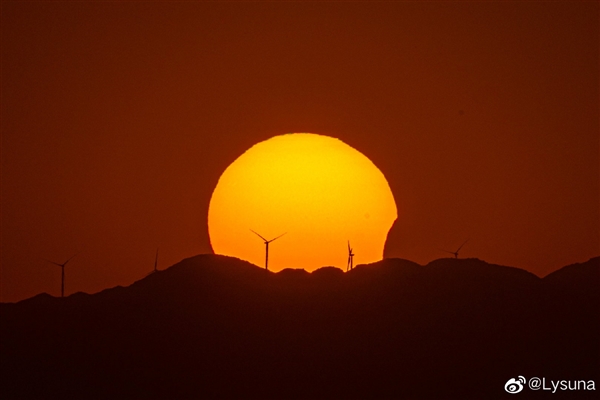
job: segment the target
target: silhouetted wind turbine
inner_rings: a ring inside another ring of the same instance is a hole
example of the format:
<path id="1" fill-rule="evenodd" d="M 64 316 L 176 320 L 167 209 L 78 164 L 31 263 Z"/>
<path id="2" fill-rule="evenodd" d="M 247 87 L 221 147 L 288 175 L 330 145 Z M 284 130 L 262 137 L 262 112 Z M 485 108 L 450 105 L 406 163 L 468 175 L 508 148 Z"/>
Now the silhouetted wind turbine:
<path id="1" fill-rule="evenodd" d="M 157 269 L 158 253 L 158 249 L 159 250 L 157 247 L 156 255 L 155 259 L 154 270 L 147 274 L 148 277 L 150 275 L 159 271 Z"/>
<path id="2" fill-rule="evenodd" d="M 65 272 L 65 268 L 66 264 L 77 254 L 75 254 L 63 263 L 61 264 L 55 262 L 50 260 L 45 260 L 51 263 L 61 267 L 61 298 L 65 297 L 64 296 L 64 288 Z"/>
<path id="3" fill-rule="evenodd" d="M 280 235 L 273 239 L 269 240 L 266 239 L 262 236 L 256 232 L 251 229 L 250 229 L 253 233 L 260 237 L 264 242 L 266 247 L 266 251 L 265 266 L 266 270 L 268 270 L 268 261 L 269 243 L 270 243 L 283 236 L 287 233 L 287 232 Z"/>
<path id="4" fill-rule="evenodd" d="M 351 270 L 353 267 L 353 260 L 354 254 L 349 242 L 348 240 L 348 255 L 347 270 L 345 271 Z"/>
<path id="5" fill-rule="evenodd" d="M 469 240 L 468 238 L 455 252 L 453 252 L 441 249 L 440 250 L 454 255 L 456 259 L 457 257 L 458 259 L 458 254 L 460 250 Z"/>
<path id="6" fill-rule="evenodd" d="M 157 247 L 156 255 L 155 259 L 154 272 L 155 272 L 159 271 L 157 269 L 158 253 L 158 249 L 159 250 Z"/>

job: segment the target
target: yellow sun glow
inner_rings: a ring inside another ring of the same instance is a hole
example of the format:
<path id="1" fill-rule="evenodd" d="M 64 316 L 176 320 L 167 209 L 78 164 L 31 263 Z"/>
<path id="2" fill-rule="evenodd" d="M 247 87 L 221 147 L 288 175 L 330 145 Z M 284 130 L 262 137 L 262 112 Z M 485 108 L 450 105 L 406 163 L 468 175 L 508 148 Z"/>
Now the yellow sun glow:
<path id="1" fill-rule="evenodd" d="M 326 266 L 335 266 L 345 269 L 348 256 L 347 244 L 349 240 L 355 254 L 354 265 L 381 260 L 386 236 L 398 214 L 393 195 L 383 174 L 367 157 L 338 139 L 316 134 L 296 133 L 277 136 L 256 144 L 234 161 L 222 174 L 214 191 L 209 206 L 208 225 L 211 244 L 215 253 L 243 259 L 261 267 L 265 267 L 265 244 L 251 229 L 269 240 L 287 232 L 287 234 L 269 244 L 269 270 L 276 271 L 286 268 L 303 268 L 310 271 Z"/>

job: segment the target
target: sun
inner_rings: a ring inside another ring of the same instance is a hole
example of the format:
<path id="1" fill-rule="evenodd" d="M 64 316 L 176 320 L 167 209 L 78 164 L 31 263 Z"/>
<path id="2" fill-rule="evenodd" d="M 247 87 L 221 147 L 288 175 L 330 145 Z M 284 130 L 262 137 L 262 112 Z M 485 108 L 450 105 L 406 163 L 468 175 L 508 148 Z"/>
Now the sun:
<path id="1" fill-rule="evenodd" d="M 239 258 L 265 268 L 265 243 L 258 235 L 267 240 L 277 239 L 269 244 L 268 268 L 273 272 L 288 268 L 302 268 L 310 272 L 326 265 L 346 268 L 349 242 L 355 254 L 354 265 L 381 260 L 387 234 L 398 214 L 393 195 L 383 174 L 365 155 L 338 139 L 322 135 L 307 133 L 292 133 L 273 137 L 253 146 L 238 158 L 223 172 L 211 197 L 208 214 L 208 225 L 211 245 L 215 253 Z"/>

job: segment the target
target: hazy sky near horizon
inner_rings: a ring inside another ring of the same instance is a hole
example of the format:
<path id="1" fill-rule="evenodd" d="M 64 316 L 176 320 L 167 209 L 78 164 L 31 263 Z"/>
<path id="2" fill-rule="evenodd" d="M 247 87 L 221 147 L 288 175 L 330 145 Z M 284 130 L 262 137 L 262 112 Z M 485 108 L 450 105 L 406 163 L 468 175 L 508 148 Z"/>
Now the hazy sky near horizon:
<path id="1" fill-rule="evenodd" d="M 66 293 L 98 291 L 108 287 L 131 284 L 152 270 L 156 248 L 160 246 L 159 269 L 211 249 L 206 226 L 210 195 L 224 169 L 253 144 L 284 132 L 312 132 L 339 138 L 369 157 L 387 178 L 396 200 L 399 217 L 389 237 L 386 254 L 426 264 L 471 238 L 460 255 L 522 268 L 541 276 L 559 268 L 600 254 L 599 4 L 595 2 L 357 2 L 351 3 L 45 2 L 2 2 L 1 152 L 1 301 L 17 301 L 42 292 L 60 294 L 60 269 L 43 259 L 61 262 L 78 252 L 67 268 Z M 345 265 L 346 249 L 341 247 L 339 268 Z"/>

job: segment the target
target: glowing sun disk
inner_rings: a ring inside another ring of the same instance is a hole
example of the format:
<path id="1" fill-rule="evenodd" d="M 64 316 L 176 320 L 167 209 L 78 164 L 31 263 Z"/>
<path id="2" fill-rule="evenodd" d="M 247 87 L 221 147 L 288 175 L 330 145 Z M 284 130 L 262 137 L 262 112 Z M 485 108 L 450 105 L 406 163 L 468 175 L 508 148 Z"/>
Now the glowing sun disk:
<path id="1" fill-rule="evenodd" d="M 249 229 L 254 230 L 269 240 L 285 232 L 289 233 L 269 246 L 269 269 L 275 272 L 284 268 L 302 268 L 311 271 L 326 265 L 345 267 L 347 256 L 347 240 L 351 242 L 355 254 L 355 264 L 381 260 L 388 231 L 397 216 L 396 205 L 387 181 L 381 172 L 367 157 L 338 139 L 315 134 L 298 133 L 277 136 L 254 145 L 237 159 L 224 171 L 214 191 L 209 205 L 208 224 L 211 244 L 215 253 L 237 257 L 264 267 L 265 245 Z"/>

